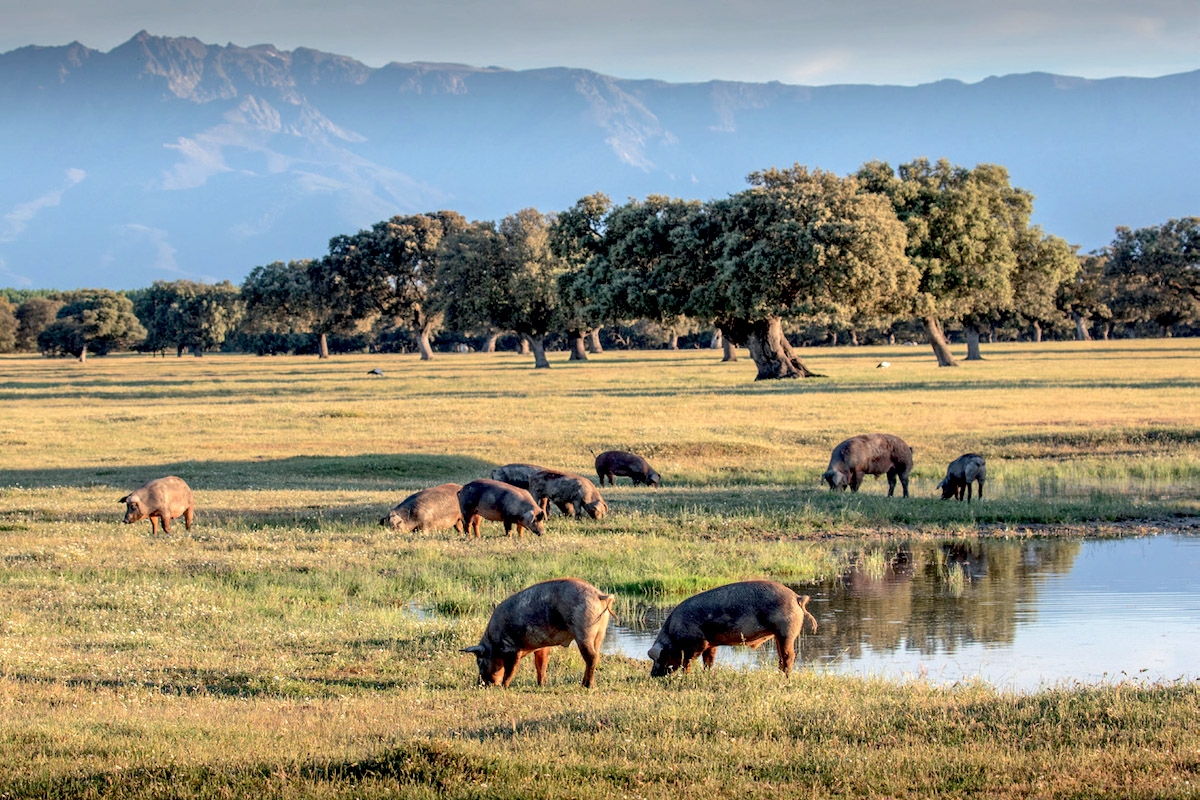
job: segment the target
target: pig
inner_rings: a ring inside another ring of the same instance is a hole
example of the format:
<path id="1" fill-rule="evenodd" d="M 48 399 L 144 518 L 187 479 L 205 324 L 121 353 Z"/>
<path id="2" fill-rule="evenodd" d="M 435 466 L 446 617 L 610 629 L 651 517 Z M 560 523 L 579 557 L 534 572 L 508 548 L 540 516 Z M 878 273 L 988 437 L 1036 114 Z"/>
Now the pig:
<path id="1" fill-rule="evenodd" d="M 588 479 L 578 475 L 550 470 L 543 470 L 532 475 L 530 483 L 530 493 L 544 511 L 549 512 L 549 504 L 552 500 L 564 515 L 574 515 L 578 520 L 585 511 L 592 519 L 600 520 L 608 510 L 607 504 L 594 484 Z"/>
<path id="2" fill-rule="evenodd" d="M 480 685 L 509 685 L 519 660 L 528 653 L 533 652 L 538 685 L 544 685 L 550 647 L 567 646 L 573 641 L 577 644 L 585 665 L 582 686 L 593 689 L 596 668 L 615 596 L 603 594 L 593 585 L 575 578 L 561 578 L 540 582 L 512 595 L 499 604 L 493 612 L 479 644 L 462 650 L 477 657 Z"/>
<path id="3" fill-rule="evenodd" d="M 626 451 L 605 451 L 595 457 L 595 469 L 602 487 L 605 483 L 606 476 L 610 485 L 615 485 L 614 476 L 621 476 L 630 477 L 635 485 L 642 484 L 655 487 L 659 486 L 661 482 L 661 477 L 643 457 Z"/>
<path id="4" fill-rule="evenodd" d="M 962 455 L 950 463 L 948 467 L 946 477 L 938 484 L 937 488 L 942 490 L 942 499 L 948 499 L 954 497 L 961 502 L 965 491 L 968 504 L 971 502 L 972 482 L 978 482 L 978 496 L 981 500 L 983 496 L 983 487 L 986 477 L 986 463 L 983 456 L 973 453 Z"/>
<path id="5" fill-rule="evenodd" d="M 779 669 L 786 674 L 790 672 L 795 660 L 795 642 L 808 619 L 815 634 L 818 622 L 807 610 L 808 596 L 799 596 L 789 588 L 770 580 L 756 580 L 728 584 L 697 594 L 680 603 L 668 616 L 648 653 L 653 663 L 651 677 L 665 676 L 681 668 L 686 673 L 696 656 L 700 655 L 706 668 L 712 667 L 718 645 L 746 645 L 755 649 L 771 637 L 775 638 L 779 656 Z"/>
<path id="6" fill-rule="evenodd" d="M 468 533 L 478 538 L 481 518 L 503 522 L 506 535 L 511 535 L 512 528 L 515 524 L 518 538 L 522 538 L 524 529 L 528 528 L 541 537 L 544 533 L 545 511 L 536 504 L 528 491 L 502 482 L 486 479 L 480 479 L 466 484 L 457 494 L 462 519 L 466 525 Z"/>
<path id="7" fill-rule="evenodd" d="M 530 480 L 532 475 L 537 472 L 544 471 L 546 468 L 537 465 L 521 463 L 511 463 L 495 469 L 491 472 L 491 479 L 513 485 L 526 490 L 530 490 Z"/>
<path id="8" fill-rule="evenodd" d="M 461 533 L 465 530 L 457 495 L 463 486 L 453 483 L 447 483 L 419 491 L 411 495 L 393 508 L 380 522 L 380 526 L 389 526 L 402 532 L 440 530 L 452 527 Z"/>
<path id="9" fill-rule="evenodd" d="M 893 497 L 897 476 L 903 487 L 903 496 L 908 497 L 909 475 L 913 465 L 913 451 L 901 438 L 890 434 L 876 433 L 853 436 L 834 447 L 827 471 L 822 475 L 832 490 L 850 488 L 854 493 L 859 490 L 864 474 L 877 475 L 886 473 L 889 487 L 888 496 Z"/>
<path id="10" fill-rule="evenodd" d="M 185 528 L 189 531 L 194 517 L 194 503 L 191 489 L 180 477 L 168 476 L 150 481 L 135 491 L 121 498 L 118 502 L 126 504 L 127 508 L 124 523 L 129 524 L 148 518 L 151 523 L 152 534 L 157 533 L 156 518 L 161 522 L 164 533 L 170 533 L 170 521 L 182 515 L 185 521 Z"/>

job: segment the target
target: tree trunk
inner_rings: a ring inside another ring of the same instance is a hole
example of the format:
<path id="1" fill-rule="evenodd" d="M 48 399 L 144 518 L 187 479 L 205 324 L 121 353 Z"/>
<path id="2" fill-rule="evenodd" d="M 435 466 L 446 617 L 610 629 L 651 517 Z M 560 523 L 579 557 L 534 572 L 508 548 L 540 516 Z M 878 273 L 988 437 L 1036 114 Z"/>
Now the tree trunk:
<path id="1" fill-rule="evenodd" d="M 776 379 L 802 377 L 821 377 L 809 370 L 795 353 L 783 333 L 781 319 L 776 316 L 767 319 L 746 324 L 745 342 L 758 369 L 756 380 Z"/>
<path id="2" fill-rule="evenodd" d="M 996 340 L 996 331 L 995 324 L 991 324 L 989 328 L 988 337 L 988 344 L 994 344 Z"/>
<path id="3" fill-rule="evenodd" d="M 198 345 L 191 345 L 190 348 L 191 352 L 194 357 L 199 358 L 203 357 L 204 352 L 202 347 Z"/>
<path id="4" fill-rule="evenodd" d="M 737 347 L 727 335 L 721 343 L 721 349 L 723 353 L 721 357 L 721 362 L 734 361 L 738 361 Z"/>
<path id="5" fill-rule="evenodd" d="M 82 348 L 78 357 L 79 362 L 86 363 L 87 359 L 87 344 L 85 343 Z"/>
<path id="6" fill-rule="evenodd" d="M 856 329 L 851 328 L 849 332 L 850 336 L 850 342 L 851 346 L 858 346 L 859 342 Z"/>
<path id="7" fill-rule="evenodd" d="M 570 350 L 569 361 L 587 361 L 588 359 L 585 344 L 585 335 L 583 330 L 572 330 L 568 332 L 568 337 L 570 341 Z"/>
<path id="8" fill-rule="evenodd" d="M 1163 338 L 1171 338 L 1172 334 L 1171 327 L 1166 325 L 1161 325 Z"/>
<path id="9" fill-rule="evenodd" d="M 980 351 L 980 330 L 975 324 L 964 324 L 968 350 L 966 360 L 971 361 L 983 360 Z"/>
<path id="10" fill-rule="evenodd" d="M 678 334 L 674 328 L 669 328 L 666 348 L 669 350 L 678 350 Z"/>
<path id="11" fill-rule="evenodd" d="M 483 352 L 488 353 L 494 353 L 496 350 L 496 343 L 500 335 L 500 332 L 490 332 L 488 335 L 483 346 Z"/>
<path id="12" fill-rule="evenodd" d="M 945 367 L 958 366 L 950 351 L 944 335 L 942 327 L 938 319 L 932 316 L 923 318 L 924 330 L 929 338 L 931 346 L 938 362 L 939 367 Z"/>
<path id="13" fill-rule="evenodd" d="M 831 346 L 838 346 L 838 333 L 836 330 L 832 330 L 829 335 L 830 337 L 830 342 Z"/>
<path id="14" fill-rule="evenodd" d="M 1073 313 L 1072 316 L 1074 320 L 1076 328 L 1076 341 L 1090 341 L 1092 338 L 1085 324 L 1082 314 L 1077 313 Z"/>
<path id="15" fill-rule="evenodd" d="M 894 332 L 889 332 L 887 338 L 889 345 L 895 345 L 896 341 L 895 334 Z"/>
<path id="16" fill-rule="evenodd" d="M 323 332 L 319 335 L 318 346 L 318 359 L 329 359 L 329 352 L 327 338 L 327 334 Z"/>
<path id="17" fill-rule="evenodd" d="M 429 328 L 423 328 L 420 332 L 418 339 L 418 347 L 420 354 L 420 360 L 432 360 L 433 354 L 429 338 Z"/>
<path id="18" fill-rule="evenodd" d="M 1042 340 L 1042 329 L 1039 321 L 1035 320 L 1032 324 L 1033 334 L 1033 341 L 1040 343 Z"/>
<path id="19" fill-rule="evenodd" d="M 530 344 L 527 338 L 522 333 L 519 346 L 519 355 L 530 355 L 531 351 Z"/>
<path id="20" fill-rule="evenodd" d="M 587 335 L 587 347 L 588 351 L 594 354 L 603 353 L 603 348 L 599 337 L 600 327 L 597 327 L 590 330 Z"/>
<path id="21" fill-rule="evenodd" d="M 185 347 L 183 344 L 177 344 L 177 358 L 181 358 L 183 354 Z"/>
<path id="22" fill-rule="evenodd" d="M 1111 330 L 1111 322 L 1106 321 L 1103 325 L 1101 329 L 1101 340 L 1107 341 L 1109 338 Z"/>
<path id="23" fill-rule="evenodd" d="M 720 328 L 716 328 L 711 336 L 709 346 L 710 349 L 719 349 L 723 347 L 723 335 Z"/>
<path id="24" fill-rule="evenodd" d="M 535 369 L 549 368 L 550 364 L 547 359 L 544 348 L 544 335 L 534 336 L 529 336 L 522 333 L 522 340 L 532 352 L 535 358 Z"/>

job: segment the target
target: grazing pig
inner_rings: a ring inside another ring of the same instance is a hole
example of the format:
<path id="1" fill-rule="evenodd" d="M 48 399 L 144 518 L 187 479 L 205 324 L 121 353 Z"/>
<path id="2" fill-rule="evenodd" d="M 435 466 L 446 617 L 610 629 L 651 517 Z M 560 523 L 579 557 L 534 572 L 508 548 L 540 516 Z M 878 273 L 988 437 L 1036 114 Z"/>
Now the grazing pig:
<path id="1" fill-rule="evenodd" d="M 530 481 L 533 474 L 547 469 L 537 465 L 518 463 L 511 463 L 495 469 L 491 472 L 491 479 L 509 484 L 526 490 L 530 490 Z"/>
<path id="2" fill-rule="evenodd" d="M 983 496 L 983 487 L 986 476 L 986 465 L 985 460 L 980 454 L 969 453 L 961 456 L 949 464 L 946 476 L 937 486 L 942 492 L 942 499 L 948 499 L 954 497 L 961 502 L 965 491 L 968 504 L 971 502 L 972 482 L 978 482 L 978 496 L 981 500 Z"/>
<path id="3" fill-rule="evenodd" d="M 411 495 L 396 506 L 380 522 L 380 526 L 389 526 L 402 532 L 440 530 L 452 527 L 461 533 L 465 530 L 457 495 L 462 486 L 454 483 L 447 483 L 419 491 Z"/>
<path id="4" fill-rule="evenodd" d="M 701 655 L 705 667 L 712 667 L 718 645 L 746 645 L 755 649 L 771 637 L 775 638 L 779 656 L 779 670 L 789 673 L 795 660 L 795 641 L 801 632 L 806 619 L 811 621 L 813 633 L 817 628 L 817 621 L 807 610 L 808 596 L 798 596 L 790 589 L 774 581 L 757 580 L 729 584 L 694 595 L 677 606 L 668 616 L 648 653 L 653 663 L 651 677 L 663 676 L 681 668 L 686 672 L 697 655 Z"/>
<path id="5" fill-rule="evenodd" d="M 478 538 L 481 518 L 503 522 L 506 535 L 511 535 L 512 526 L 516 527 L 518 538 L 522 538 L 524 529 L 528 528 L 541 537 L 544 532 L 545 512 L 536 504 L 528 491 L 500 481 L 481 479 L 466 484 L 457 494 L 462 519 L 466 525 L 468 533 Z"/>
<path id="6" fill-rule="evenodd" d="M 556 646 L 566 647 L 573 641 L 577 644 L 585 665 L 582 685 L 588 689 L 594 687 L 595 671 L 615 596 L 602 594 L 591 584 L 575 578 L 561 578 L 538 583 L 505 599 L 494 610 L 479 644 L 462 650 L 476 656 L 481 684 L 509 686 L 519 659 L 533 652 L 538 685 L 544 684 L 550 648 Z"/>
<path id="7" fill-rule="evenodd" d="M 630 477 L 635 485 L 643 484 L 655 487 L 659 486 L 661 482 L 661 477 L 643 457 L 626 451 L 605 451 L 595 457 L 595 467 L 601 487 L 605 484 L 606 476 L 610 485 L 615 485 L 614 476 L 621 476 Z"/>
<path id="8" fill-rule="evenodd" d="M 913 465 L 913 451 L 901 438 L 890 434 L 876 433 L 854 436 L 842 442 L 834 448 L 828 468 L 823 477 L 828 483 L 831 490 L 850 488 L 853 492 L 857 492 L 865 474 L 877 475 L 886 473 L 889 487 L 888 496 L 893 497 L 897 476 L 903 487 L 903 496 L 908 497 L 909 474 Z"/>
<path id="9" fill-rule="evenodd" d="M 579 519 L 585 511 L 593 519 L 601 519 L 608 510 L 607 504 L 594 484 L 588 479 L 578 475 L 548 470 L 543 470 L 532 475 L 530 483 L 530 494 L 548 515 L 550 501 L 553 501 L 563 514 L 572 515 Z"/>
<path id="10" fill-rule="evenodd" d="M 174 475 L 153 480 L 117 501 L 126 504 L 127 508 L 124 523 L 129 524 L 148 518 L 151 522 L 152 534 L 157 533 L 156 518 L 161 522 L 164 533 L 170 533 L 170 521 L 182 515 L 185 520 L 185 528 L 190 530 L 194 515 L 194 505 L 192 493 L 187 483 Z"/>

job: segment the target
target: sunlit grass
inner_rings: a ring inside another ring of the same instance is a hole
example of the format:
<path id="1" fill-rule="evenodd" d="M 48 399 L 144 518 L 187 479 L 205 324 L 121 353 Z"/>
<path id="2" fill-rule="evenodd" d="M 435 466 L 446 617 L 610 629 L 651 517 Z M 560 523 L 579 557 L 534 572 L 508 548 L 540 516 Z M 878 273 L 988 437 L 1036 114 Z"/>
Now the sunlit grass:
<path id="1" fill-rule="evenodd" d="M 938 371 L 923 348 L 842 348 L 806 354 L 828 380 L 754 384 L 750 362 L 722 366 L 711 352 L 610 353 L 536 373 L 516 355 L 368 356 L 301 358 L 116 356 L 77 362 L 0 356 L 0 796 L 298 796 L 583 797 L 774 796 L 1194 796 L 1200 769 L 1197 685 L 1074 687 L 1017 697 L 978 686 L 935 688 L 807 673 L 783 676 L 723 670 L 651 682 L 644 663 L 606 656 L 594 693 L 577 687 L 582 665 L 573 649 L 552 657 L 550 686 L 538 690 L 526 664 L 509 692 L 475 690 L 473 661 L 457 650 L 476 641 L 495 603 L 536 580 L 573 574 L 619 596 L 618 615 L 740 578 L 769 576 L 797 584 L 835 575 L 854 562 L 881 574 L 888 564 L 879 542 L 895 536 L 1134 529 L 1197 513 L 1200 481 L 1200 345 L 1179 341 L 990 346 L 986 362 Z M 446 531 L 401 535 L 377 526 L 385 510 L 418 487 L 485 476 L 496 463 L 530 461 L 590 474 L 593 452 L 615 447 L 641 451 L 665 477 L 662 489 L 606 488 L 612 513 L 601 522 L 552 519 L 545 538 L 506 539 L 493 523 L 476 542 Z M 852 433 L 880 430 L 902 435 L 917 451 L 911 499 L 888 499 L 885 481 L 868 481 L 859 495 L 826 492 L 819 479 L 834 444 Z M 151 538 L 148 523 L 122 526 L 118 496 L 169 472 L 188 479 L 198 498 L 196 526 Z M 940 502 L 934 489 L 949 461 L 967 450 L 985 454 L 990 474 L 983 503 Z M 946 563 L 942 574 L 952 595 L 969 579 L 959 564 Z"/>

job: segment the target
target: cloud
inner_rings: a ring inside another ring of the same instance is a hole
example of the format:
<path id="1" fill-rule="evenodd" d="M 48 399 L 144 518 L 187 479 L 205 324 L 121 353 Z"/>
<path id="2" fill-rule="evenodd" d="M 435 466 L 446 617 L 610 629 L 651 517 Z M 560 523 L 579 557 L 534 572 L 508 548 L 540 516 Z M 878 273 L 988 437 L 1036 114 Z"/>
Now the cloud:
<path id="1" fill-rule="evenodd" d="M 0 257 L 0 274 L 6 282 L 14 283 L 19 287 L 33 287 L 33 282 L 28 276 L 16 273 L 8 269 L 6 261 Z"/>
<path id="2" fill-rule="evenodd" d="M 19 204 L 1 218 L 0 229 L 0 242 L 12 242 L 24 231 L 40 211 L 60 205 L 63 195 L 67 190 L 83 181 L 87 175 L 83 169 L 71 168 L 66 170 L 66 181 L 60 188 L 49 191 L 30 201 Z"/>
<path id="3" fill-rule="evenodd" d="M 221 143 L 207 139 L 203 141 L 180 137 L 176 144 L 163 145 L 168 149 L 178 150 L 183 159 L 163 175 L 162 188 L 166 190 L 175 190 L 195 188 L 205 185 L 209 177 L 220 173 L 233 171 L 225 164 L 221 151 Z"/>

